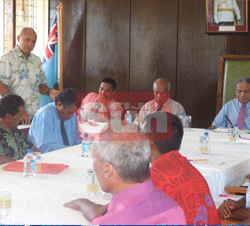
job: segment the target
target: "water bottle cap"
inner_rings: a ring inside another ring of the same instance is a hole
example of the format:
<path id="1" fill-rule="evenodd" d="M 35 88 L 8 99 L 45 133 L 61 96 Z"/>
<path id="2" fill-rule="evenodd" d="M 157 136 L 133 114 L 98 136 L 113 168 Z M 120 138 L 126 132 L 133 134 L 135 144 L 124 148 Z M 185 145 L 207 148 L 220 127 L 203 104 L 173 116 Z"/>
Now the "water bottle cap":
<path id="1" fill-rule="evenodd" d="M 81 108 L 82 112 L 84 109 L 82 106 Z"/>
<path id="2" fill-rule="evenodd" d="M 238 124 L 234 124 L 234 127 L 238 127 Z"/>
<path id="3" fill-rule="evenodd" d="M 207 136 L 210 134 L 207 132 L 205 132 L 204 135 Z"/>
<path id="4" fill-rule="evenodd" d="M 33 159 L 32 158 L 31 163 L 35 163 L 35 160 Z"/>
<path id="5" fill-rule="evenodd" d="M 84 134 L 84 137 L 87 138 L 88 138 L 88 134 Z"/>
<path id="6" fill-rule="evenodd" d="M 184 113 L 180 113 L 180 116 L 184 116 Z"/>
<path id="7" fill-rule="evenodd" d="M 29 149 L 28 148 L 27 153 L 33 153 L 33 149 Z"/>

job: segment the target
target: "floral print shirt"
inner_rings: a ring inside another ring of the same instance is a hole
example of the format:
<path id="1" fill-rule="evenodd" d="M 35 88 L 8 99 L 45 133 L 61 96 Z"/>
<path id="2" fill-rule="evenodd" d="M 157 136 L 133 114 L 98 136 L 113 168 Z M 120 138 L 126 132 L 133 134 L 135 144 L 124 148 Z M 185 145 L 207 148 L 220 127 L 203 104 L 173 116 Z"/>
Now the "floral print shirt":
<path id="1" fill-rule="evenodd" d="M 14 131 L 10 131 L 0 126 L 0 156 L 4 156 L 10 158 L 14 160 L 18 160 L 23 158 L 27 153 L 27 149 L 29 149 L 34 145 L 26 139 L 28 138 L 26 137 L 21 132 L 21 131 L 16 128 Z"/>
<path id="2" fill-rule="evenodd" d="M 6 84 L 11 93 L 17 94 L 23 98 L 25 103 L 25 109 L 32 119 L 33 117 L 40 106 L 40 101 L 39 86 L 43 84 L 47 83 L 47 81 L 42 65 L 40 58 L 30 52 L 28 59 L 26 59 L 20 50 L 17 45 L 16 47 L 5 54 L 1 57 L 0 62 L 0 81 L 5 84 Z"/>

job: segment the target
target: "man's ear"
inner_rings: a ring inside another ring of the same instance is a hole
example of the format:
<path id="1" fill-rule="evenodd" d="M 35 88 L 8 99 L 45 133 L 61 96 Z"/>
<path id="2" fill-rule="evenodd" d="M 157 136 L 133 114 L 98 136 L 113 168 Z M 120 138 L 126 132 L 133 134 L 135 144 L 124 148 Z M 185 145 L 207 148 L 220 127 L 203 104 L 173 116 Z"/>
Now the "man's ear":
<path id="1" fill-rule="evenodd" d="M 105 163 L 104 170 L 104 175 L 106 179 L 108 179 L 112 177 L 116 172 L 115 169 L 111 163 Z"/>
<path id="2" fill-rule="evenodd" d="M 17 41 L 19 42 L 21 36 L 19 34 L 17 37 Z"/>
<path id="3" fill-rule="evenodd" d="M 61 101 L 60 100 L 57 104 L 58 109 L 59 108 L 63 108 L 63 105 Z"/>
<path id="4" fill-rule="evenodd" d="M 12 115 L 9 113 L 7 113 L 4 117 L 4 118 L 7 122 L 11 120 L 12 119 Z"/>

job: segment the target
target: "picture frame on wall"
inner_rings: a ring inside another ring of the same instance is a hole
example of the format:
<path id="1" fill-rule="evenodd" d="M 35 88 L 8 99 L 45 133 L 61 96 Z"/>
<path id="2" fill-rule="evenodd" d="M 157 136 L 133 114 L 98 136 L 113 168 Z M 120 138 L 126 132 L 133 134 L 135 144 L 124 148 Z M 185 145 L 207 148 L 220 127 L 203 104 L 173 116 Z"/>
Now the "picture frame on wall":
<path id="1" fill-rule="evenodd" d="M 248 0 L 206 0 L 206 23 L 207 33 L 241 33 L 248 32 Z"/>

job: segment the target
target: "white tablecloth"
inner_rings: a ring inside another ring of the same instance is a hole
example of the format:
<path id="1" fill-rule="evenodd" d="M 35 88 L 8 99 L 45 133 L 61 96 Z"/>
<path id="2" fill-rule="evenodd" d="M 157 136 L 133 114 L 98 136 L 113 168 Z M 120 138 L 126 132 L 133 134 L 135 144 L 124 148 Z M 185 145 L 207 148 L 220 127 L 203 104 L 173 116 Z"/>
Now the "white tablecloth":
<path id="1" fill-rule="evenodd" d="M 220 133 L 209 130 L 209 135 L 211 142 L 211 151 L 209 155 L 203 154 L 199 151 L 199 137 L 204 134 L 205 130 L 203 129 L 191 129 L 184 132 L 184 136 L 181 147 L 180 153 L 189 159 L 208 159 L 208 161 L 196 161 L 198 162 L 192 161 L 191 163 L 200 171 L 207 181 L 213 197 L 214 195 L 225 193 L 223 189 L 227 186 L 239 186 L 244 183 L 246 175 L 250 173 L 250 140 L 240 139 L 239 143 L 233 143 L 229 141 L 228 133 Z M 250 138 L 250 134 L 241 134 L 241 136 L 246 138 Z"/>
<path id="2" fill-rule="evenodd" d="M 1 165 L 0 169 L 1 181 L 0 191 L 10 191 L 12 195 L 12 219 L 11 224 L 21 225 L 30 224 L 50 225 L 57 224 L 61 225 L 66 224 L 80 225 L 89 224 L 89 222 L 84 218 L 80 212 L 67 208 L 63 207 L 63 204 L 77 198 L 88 198 L 93 201 L 103 204 L 107 203 L 111 200 L 102 195 L 90 195 L 85 191 L 86 185 L 86 169 L 92 169 L 92 158 L 81 158 L 81 145 L 71 147 L 48 153 L 42 155 L 42 161 L 48 163 L 60 163 L 69 165 L 69 168 L 60 173 L 55 175 L 49 174 L 40 174 L 33 178 L 25 178 L 22 173 L 18 172 L 3 171 Z"/>
<path id="3" fill-rule="evenodd" d="M 0 191 L 10 191 L 12 194 L 12 224 L 19 224 L 23 225 L 32 224 L 46 224 L 50 225 L 57 224 L 90 224 L 79 211 L 75 211 L 71 209 L 63 207 L 63 204 L 71 200 L 79 198 L 87 198 L 101 204 L 107 204 L 110 200 L 106 196 L 98 195 L 90 195 L 85 191 L 86 185 L 86 169 L 92 169 L 92 158 L 81 158 L 81 145 L 71 147 L 48 153 L 42 155 L 42 162 L 51 163 L 61 163 L 69 165 L 68 169 L 56 175 L 46 174 L 40 174 L 33 178 L 25 178 L 22 173 L 3 171 L 0 165 L 1 184 Z M 205 130 L 199 129 L 192 129 L 185 132 L 180 152 L 189 159 L 209 159 L 205 162 L 191 162 L 203 175 L 207 181 L 213 197 L 223 192 L 225 186 L 232 185 L 241 185 L 244 181 L 246 176 L 250 171 L 250 141 L 242 140 L 237 144 L 229 143 L 227 134 L 221 133 L 209 132 L 211 140 L 211 153 L 206 155 L 199 153 L 199 136 L 203 134 Z M 241 136 L 250 138 L 250 135 L 245 134 Z"/>

